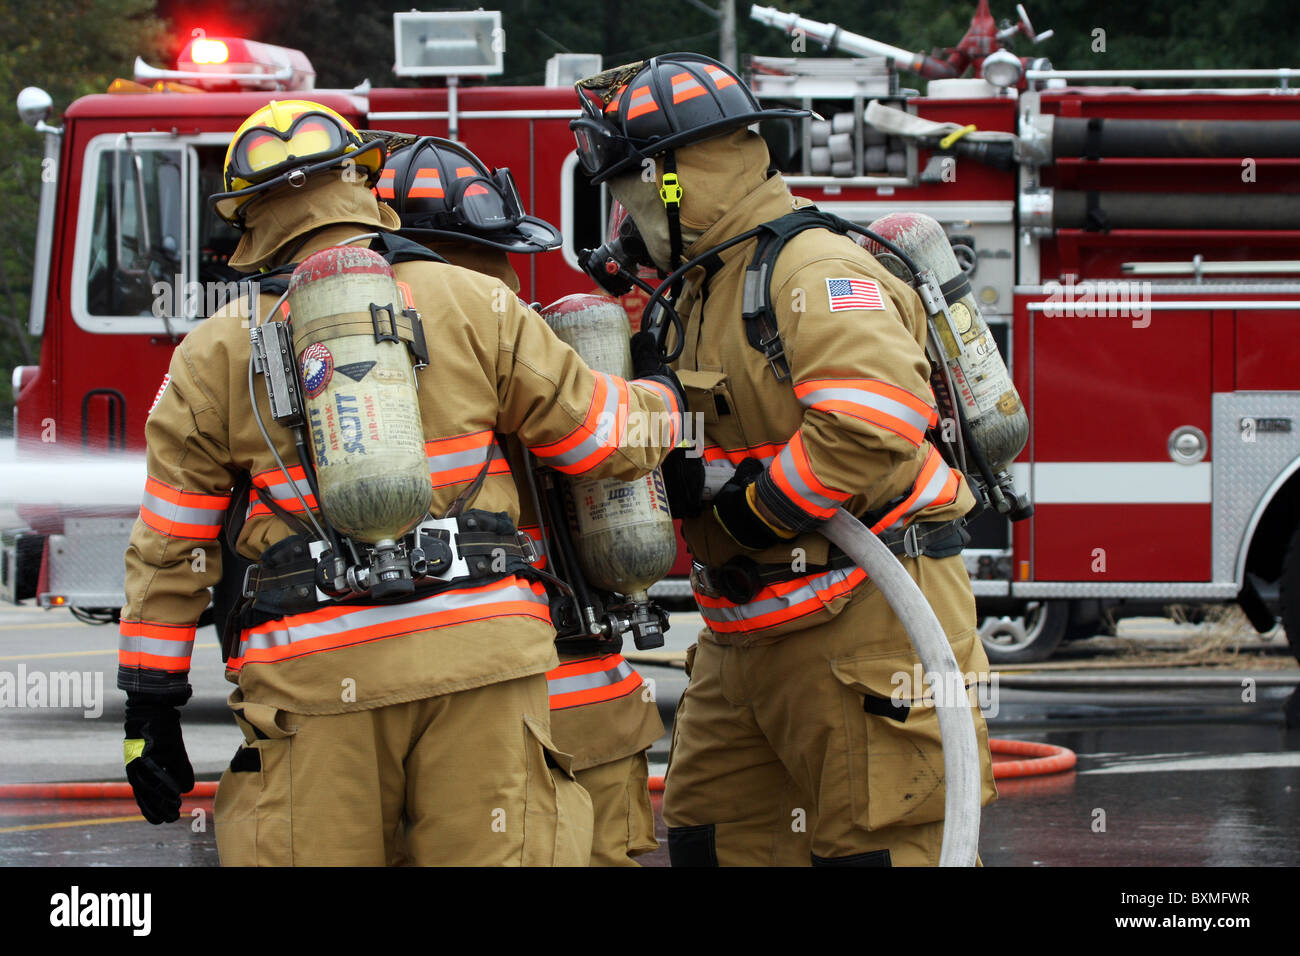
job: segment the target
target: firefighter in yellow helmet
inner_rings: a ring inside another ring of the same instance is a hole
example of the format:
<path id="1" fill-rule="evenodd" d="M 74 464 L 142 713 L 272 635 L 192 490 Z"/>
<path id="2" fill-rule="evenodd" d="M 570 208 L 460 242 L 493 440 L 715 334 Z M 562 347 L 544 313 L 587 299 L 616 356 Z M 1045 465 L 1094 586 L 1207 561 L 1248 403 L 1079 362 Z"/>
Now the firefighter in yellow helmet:
<path id="1" fill-rule="evenodd" d="M 690 680 L 676 716 L 664 804 L 672 865 L 930 865 L 938 863 L 943 829 L 944 770 L 936 712 L 919 701 L 923 687 L 896 708 L 898 673 L 910 678 L 918 661 L 902 625 L 866 575 L 816 531 L 841 505 L 880 533 L 926 595 L 952 644 L 962 674 L 988 670 L 963 561 L 961 519 L 974 503 L 963 475 L 946 465 L 925 435 L 936 419 L 925 352 L 926 320 L 917 296 L 849 238 L 816 227 L 789 237 L 770 269 L 775 328 L 763 328 L 747 278 L 759 237 L 720 246 L 801 206 L 773 169 L 764 140 L 747 125 L 765 119 L 798 117 L 801 111 L 763 108 L 735 73 L 705 56 L 673 53 L 579 81 L 583 115 L 572 123 L 582 168 L 628 209 L 653 264 L 666 273 L 698 257 L 674 303 L 684 325 L 676 367 L 692 412 L 705 416 L 704 467 L 674 454 L 665 465 L 665 481 L 695 563 L 691 582 L 706 625 L 688 656 Z M 985 723 L 976 709 L 985 803 L 995 797 Z M 707 507 L 699 495 L 710 465 L 736 472 Z M 909 548 L 903 530 L 918 534 Z"/>
<path id="2" fill-rule="evenodd" d="M 531 550 L 516 530 L 520 499 L 496 437 L 512 435 L 558 469 L 632 479 L 657 465 L 666 447 L 629 447 L 597 421 L 602 412 L 673 412 L 678 400 L 671 377 L 624 380 L 590 371 L 526 305 L 494 297 L 495 281 L 444 263 L 393 255 L 398 217 L 371 192 L 387 154 L 382 142 L 364 142 L 344 117 L 317 103 L 289 100 L 259 109 L 238 129 L 226 158 L 226 191 L 212 198 L 218 213 L 244 231 L 231 266 L 259 273 L 252 325 L 286 318 L 277 307 L 295 262 L 336 262 L 339 244 L 367 245 L 389 257 L 407 309 L 371 336 L 372 302 L 336 302 L 339 323 L 366 313 L 362 340 L 400 344 L 429 363 L 414 374 L 418 406 L 407 410 L 429 471 L 429 511 L 443 531 L 389 545 L 383 555 L 406 565 L 379 564 L 380 551 L 342 536 L 315 499 L 321 452 L 307 454 L 303 435 L 275 423 L 263 376 L 250 370 L 249 308 L 234 303 L 200 324 L 175 350 L 166 382 L 146 424 L 148 476 L 144 502 L 128 548 L 118 684 L 126 693 L 126 772 L 147 820 L 173 821 L 193 777 L 179 728 L 195 631 L 212 585 L 233 585 L 237 596 L 223 634 L 231 705 L 245 739 L 222 778 L 215 804 L 216 839 L 223 864 L 385 865 L 399 841 L 416 864 L 587 864 L 591 837 L 590 799 L 572 777 L 571 758 L 551 743 L 545 672 L 557 665 L 545 589 L 530 571 Z M 301 368 L 292 385 L 310 395 L 336 377 L 364 384 L 372 364 L 351 361 L 337 367 L 314 346 L 289 359 Z M 408 593 L 379 597 L 397 571 L 411 575 Z M 391 420 L 366 414 L 380 440 Z M 427 343 L 421 345 L 417 312 L 426 317 Z"/>
<path id="3" fill-rule="evenodd" d="M 648 787 L 648 748 L 665 733 L 655 702 L 646 695 L 636 672 L 621 654 L 607 646 L 586 648 L 568 638 L 557 645 L 561 665 L 548 673 L 552 734 L 557 746 L 573 756 L 574 775 L 592 799 L 595 823 L 591 859 L 592 866 L 636 865 L 633 857 L 658 848 Z M 463 144 L 425 136 L 393 152 L 377 183 L 378 197 L 396 210 L 404 223 L 399 235 L 418 241 L 450 262 L 497 278 L 513 295 L 520 292 L 520 281 L 508 254 L 534 254 L 557 248 L 562 241 L 558 229 L 524 212 L 508 169 L 492 172 Z M 464 209 L 468 191 L 458 185 L 469 175 L 492 180 L 498 188 L 484 186 L 478 202 L 489 212 L 501 205 L 500 217 Z M 520 528 L 537 536 L 541 532 L 529 497 L 521 503 Z M 506 452 L 512 465 L 520 461 L 512 441 Z"/>

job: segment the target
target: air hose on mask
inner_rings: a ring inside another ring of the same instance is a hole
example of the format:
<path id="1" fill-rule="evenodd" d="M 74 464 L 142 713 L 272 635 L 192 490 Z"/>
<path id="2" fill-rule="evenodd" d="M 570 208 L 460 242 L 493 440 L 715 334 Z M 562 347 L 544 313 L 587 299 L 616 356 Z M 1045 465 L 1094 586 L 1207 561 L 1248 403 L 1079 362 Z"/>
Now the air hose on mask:
<path id="1" fill-rule="evenodd" d="M 975 866 L 981 814 L 981 778 L 977 736 L 962 674 L 945 633 L 924 595 L 893 553 L 857 519 L 841 508 L 817 528 L 819 532 L 853 559 L 870 576 L 903 625 L 934 691 L 934 703 L 939 721 L 945 773 L 945 814 L 940 866 Z M 710 499 L 732 475 L 731 468 L 711 467 L 706 470 L 705 500 Z"/>

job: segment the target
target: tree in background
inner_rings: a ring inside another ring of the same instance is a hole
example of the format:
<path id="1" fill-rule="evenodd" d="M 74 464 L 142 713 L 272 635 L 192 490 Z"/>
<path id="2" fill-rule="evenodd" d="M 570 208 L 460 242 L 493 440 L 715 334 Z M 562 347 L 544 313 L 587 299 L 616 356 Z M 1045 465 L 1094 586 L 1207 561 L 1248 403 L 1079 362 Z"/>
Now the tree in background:
<path id="1" fill-rule="evenodd" d="M 161 56 L 167 45 L 168 29 L 151 0 L 6 0 L 0 7 L 0 88 L 8 107 L 0 110 L 0 141 L 6 145 L 0 156 L 0 368 L 5 372 L 0 387 L 0 429 L 7 433 L 12 423 L 11 369 L 20 364 L 34 364 L 37 344 L 27 333 L 37 214 L 44 154 L 43 138 L 21 123 L 13 106 L 18 91 L 31 84 L 50 92 L 56 108 L 50 125 L 59 125 L 59 112 L 81 95 L 103 91 L 115 76 L 128 75 L 136 55 Z"/>

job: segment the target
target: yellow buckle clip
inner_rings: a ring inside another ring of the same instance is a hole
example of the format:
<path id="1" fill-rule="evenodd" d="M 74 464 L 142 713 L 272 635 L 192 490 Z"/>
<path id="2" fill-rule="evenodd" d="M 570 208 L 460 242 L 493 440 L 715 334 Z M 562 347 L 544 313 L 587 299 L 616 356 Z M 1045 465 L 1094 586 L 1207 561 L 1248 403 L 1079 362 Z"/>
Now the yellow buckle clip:
<path id="1" fill-rule="evenodd" d="M 675 173 L 665 173 L 663 177 L 663 184 L 659 192 L 661 200 L 665 206 L 674 205 L 680 205 L 683 193 L 682 188 Z"/>

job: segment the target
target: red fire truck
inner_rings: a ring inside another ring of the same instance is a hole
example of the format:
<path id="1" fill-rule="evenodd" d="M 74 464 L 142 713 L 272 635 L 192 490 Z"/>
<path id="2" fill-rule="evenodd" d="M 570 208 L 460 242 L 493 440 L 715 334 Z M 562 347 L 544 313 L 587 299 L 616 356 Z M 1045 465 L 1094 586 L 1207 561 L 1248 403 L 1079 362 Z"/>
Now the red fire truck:
<path id="1" fill-rule="evenodd" d="M 1169 605 L 1238 602 L 1261 632 L 1281 619 L 1300 653 L 1300 340 L 1300 105 L 1287 71 L 1162 71 L 1157 75 L 1062 70 L 998 50 L 1022 25 L 998 31 L 978 15 L 969 35 L 945 60 L 914 58 L 830 26 L 855 59 L 796 56 L 749 61 L 756 95 L 817 111 L 800 125 L 765 130 L 775 162 L 794 190 L 829 211 L 864 224 L 897 209 L 928 213 L 943 224 L 1009 363 L 1032 424 L 1029 442 L 1013 469 L 1036 505 L 1032 518 L 1013 524 L 986 513 L 966 554 L 991 656 L 998 661 L 1043 659 L 1064 639 L 1097 633 L 1122 617 L 1157 612 Z M 526 297 L 539 302 L 595 287 L 577 267 L 575 251 L 603 240 L 609 202 L 576 168 L 568 123 L 577 113 L 571 86 L 505 87 L 478 85 L 315 91 L 305 57 L 261 44 L 206 39 L 200 56 L 188 45 L 175 72 L 149 71 L 68 106 L 60 130 L 45 125 L 49 98 L 25 90 L 19 107 L 43 133 L 58 175 L 44 184 L 30 324 L 42 338 L 40 365 L 15 369 L 17 455 L 31 461 L 49 453 L 48 434 L 101 455 L 141 452 L 144 421 L 176 341 L 224 300 L 210 293 L 234 278 L 224 264 L 238 237 L 209 210 L 204 197 L 219 190 L 225 145 L 241 120 L 271 98 L 307 95 L 335 109 L 359 127 L 458 137 L 493 165 L 512 169 L 528 209 L 563 228 L 562 252 L 515 259 Z M 68 517 L 66 506 L 21 512 L 27 526 L 4 532 L 0 584 L 7 599 L 78 608 L 85 617 L 107 620 L 121 601 L 122 561 L 130 514 Z M 801 39 L 829 25 L 753 14 Z M 899 67 L 933 77 L 922 97 Z M 1245 79 L 1251 88 L 1213 88 Z"/>

